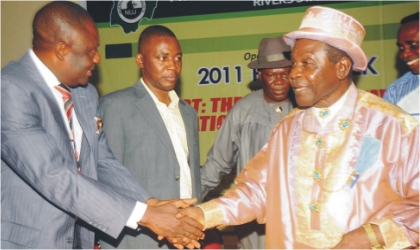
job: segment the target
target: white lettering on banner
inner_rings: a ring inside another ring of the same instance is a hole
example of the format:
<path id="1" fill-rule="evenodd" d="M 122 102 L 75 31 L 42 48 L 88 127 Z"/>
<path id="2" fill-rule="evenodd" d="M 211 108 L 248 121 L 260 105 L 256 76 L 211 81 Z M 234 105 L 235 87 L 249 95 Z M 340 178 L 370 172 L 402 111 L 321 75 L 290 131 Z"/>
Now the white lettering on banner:
<path id="1" fill-rule="evenodd" d="M 125 10 L 125 15 L 136 15 L 136 10 L 134 9 L 132 10 Z"/>
<path id="2" fill-rule="evenodd" d="M 319 1 L 317 0 L 254 0 L 253 2 L 253 6 L 266 6 L 275 5 L 286 4 L 299 3 L 306 2 Z"/>
<path id="3" fill-rule="evenodd" d="M 211 97 L 206 101 L 201 98 L 189 99 L 184 99 L 184 101 L 191 105 L 197 112 L 198 115 L 199 129 L 200 132 L 211 131 L 217 131 L 220 127 L 226 116 L 228 111 L 243 97 L 241 96 L 232 96 L 230 97 Z"/>

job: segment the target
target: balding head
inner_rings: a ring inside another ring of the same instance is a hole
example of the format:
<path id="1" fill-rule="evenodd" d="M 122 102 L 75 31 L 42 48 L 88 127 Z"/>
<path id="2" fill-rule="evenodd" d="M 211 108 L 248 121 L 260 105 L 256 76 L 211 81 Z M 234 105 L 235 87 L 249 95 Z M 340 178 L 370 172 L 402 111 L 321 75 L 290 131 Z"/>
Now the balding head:
<path id="1" fill-rule="evenodd" d="M 33 48 L 37 50 L 46 50 L 52 47 L 59 42 L 71 43 L 73 37 L 75 32 L 85 30 L 86 21 L 94 22 L 92 18 L 86 10 L 79 5 L 72 2 L 62 1 L 55 1 L 46 5 L 37 12 L 33 21 Z"/>
<path id="2" fill-rule="evenodd" d="M 33 22 L 33 31 L 34 35 L 33 42 L 33 52 L 41 61 L 57 78 L 62 83 L 69 87 L 75 87 L 81 85 L 86 85 L 95 67 L 101 61 L 98 49 L 100 44 L 99 37 L 99 33 L 94 21 L 84 8 L 72 2 L 60 1 L 54 1 L 45 6 L 37 12 Z"/>

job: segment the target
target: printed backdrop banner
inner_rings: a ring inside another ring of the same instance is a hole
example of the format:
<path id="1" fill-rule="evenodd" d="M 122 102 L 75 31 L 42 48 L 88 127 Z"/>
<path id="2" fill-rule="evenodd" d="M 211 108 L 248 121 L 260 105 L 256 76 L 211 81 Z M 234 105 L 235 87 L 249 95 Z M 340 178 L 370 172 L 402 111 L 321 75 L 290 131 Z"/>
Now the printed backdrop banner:
<path id="1" fill-rule="evenodd" d="M 212 145 L 218 129 L 230 108 L 241 98 L 259 87 L 256 72 L 246 67 L 249 62 L 256 59 L 258 46 L 261 39 L 267 37 L 276 37 L 298 28 L 306 9 L 311 6 L 320 5 L 339 9 L 354 17 L 364 25 L 367 33 L 362 47 L 368 58 L 368 69 L 355 75 L 355 82 L 359 88 L 367 90 L 381 96 L 388 85 L 402 74 L 406 69 L 398 64 L 396 40 L 400 19 L 419 10 L 419 1 L 336 1 L 282 0 L 226 1 L 131 1 L 115 0 L 113 1 L 87 1 L 87 7 L 99 28 L 101 44 L 99 48 L 102 57 L 102 61 L 92 79 L 101 95 L 131 86 L 140 78 L 140 72 L 135 63 L 135 56 L 137 52 L 137 42 L 141 31 L 148 26 L 157 24 L 167 26 L 175 33 L 181 45 L 183 53 L 183 67 L 180 81 L 176 90 L 179 95 L 197 110 L 199 118 L 201 165 L 205 162 L 207 153 Z"/>

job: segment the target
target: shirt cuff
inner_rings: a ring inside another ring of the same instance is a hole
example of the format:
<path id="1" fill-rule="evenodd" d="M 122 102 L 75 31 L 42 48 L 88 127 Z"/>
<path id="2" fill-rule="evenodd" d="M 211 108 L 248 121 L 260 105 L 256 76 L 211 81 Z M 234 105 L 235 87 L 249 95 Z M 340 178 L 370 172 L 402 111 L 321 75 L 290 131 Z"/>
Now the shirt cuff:
<path id="1" fill-rule="evenodd" d="M 222 219 L 224 218 L 222 209 L 218 202 L 215 200 L 211 200 L 209 201 L 196 206 L 202 210 L 204 214 L 205 225 L 205 229 L 212 228 L 223 224 L 224 220 Z"/>
<path id="2" fill-rule="evenodd" d="M 369 223 L 373 224 L 380 226 L 379 227 L 385 243 L 384 249 L 403 249 L 411 246 L 413 244 L 411 244 L 403 227 L 399 226 L 394 222 L 389 219 L 383 218 L 377 221 L 371 222 Z"/>
<path id="3" fill-rule="evenodd" d="M 147 208 L 147 205 L 144 203 L 138 202 L 137 201 L 134 209 L 126 224 L 126 226 L 130 228 L 135 230 L 138 226 L 137 222 L 139 222 L 142 218 Z"/>

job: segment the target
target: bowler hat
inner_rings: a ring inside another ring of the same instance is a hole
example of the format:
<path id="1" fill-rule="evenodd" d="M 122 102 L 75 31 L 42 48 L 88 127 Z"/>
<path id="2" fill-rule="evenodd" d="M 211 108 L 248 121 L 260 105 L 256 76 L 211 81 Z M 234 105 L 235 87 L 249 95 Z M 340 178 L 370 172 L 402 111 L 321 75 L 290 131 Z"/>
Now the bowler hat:
<path id="1" fill-rule="evenodd" d="M 338 10 L 326 7 L 316 6 L 307 9 L 307 10 L 300 26 L 299 30 L 290 32 L 284 36 L 284 39 L 287 44 L 293 47 L 296 39 L 308 39 L 320 41 L 346 52 L 353 61 L 353 70 L 358 71 L 362 71 L 366 69 L 367 65 L 367 59 L 365 54 L 361 48 L 361 44 L 366 34 L 364 27 L 354 18 Z"/>
<path id="2" fill-rule="evenodd" d="M 255 69 L 274 68 L 290 67 L 292 64 L 288 57 L 290 53 L 291 49 L 284 41 L 282 36 L 274 38 L 263 38 L 259 44 L 257 61 L 256 59 L 248 64 L 249 68 Z"/>

